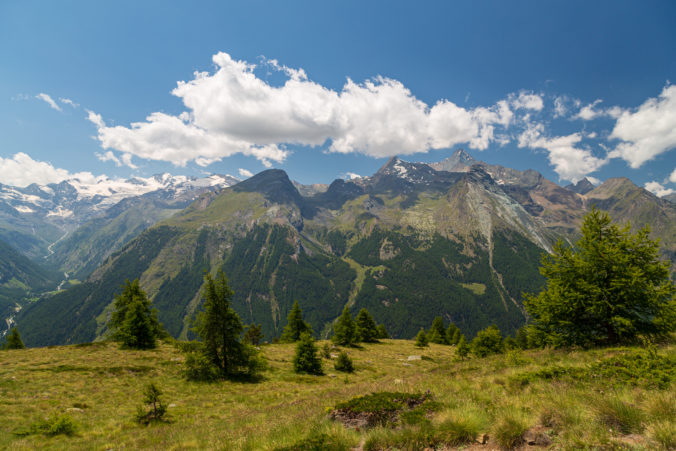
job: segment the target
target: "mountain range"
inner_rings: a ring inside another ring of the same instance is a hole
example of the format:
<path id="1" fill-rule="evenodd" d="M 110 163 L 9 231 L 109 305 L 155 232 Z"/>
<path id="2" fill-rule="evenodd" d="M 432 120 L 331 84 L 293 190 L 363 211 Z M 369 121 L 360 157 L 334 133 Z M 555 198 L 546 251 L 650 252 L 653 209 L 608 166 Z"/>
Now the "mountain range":
<path id="1" fill-rule="evenodd" d="M 191 338 L 190 323 L 201 302 L 199 294 L 204 272 L 224 268 L 234 292 L 233 305 L 245 323 L 260 323 L 267 340 L 279 336 L 292 303 L 297 300 L 317 336 L 327 336 L 345 304 L 354 312 L 365 306 L 396 337 L 411 337 L 438 315 L 457 324 L 468 336 L 493 323 L 509 334 L 525 323 L 521 292 L 539 291 L 544 282 L 538 271 L 541 256 L 559 239 L 573 243 L 583 217 L 592 204 L 609 211 L 618 222 L 630 220 L 635 228 L 650 223 L 654 237 L 660 238 L 664 257 L 673 260 L 676 244 L 676 206 L 647 192 L 627 179 L 610 179 L 596 188 L 587 181 L 561 188 L 533 170 L 520 171 L 477 161 L 461 149 L 444 161 L 431 164 L 407 162 L 394 157 L 372 176 L 336 181 L 327 186 L 305 186 L 292 182 L 283 170 L 270 169 L 229 187 L 204 191 L 183 209 L 166 212 L 157 201 L 157 195 L 147 194 L 122 201 L 68 236 L 69 258 L 51 256 L 48 260 L 61 269 L 72 266 L 84 282 L 27 304 L 16 317 L 26 342 L 32 345 L 75 343 L 104 338 L 112 301 L 125 279 L 139 278 L 166 329 L 175 337 Z M 119 249 L 106 255 L 97 251 L 112 246 Z M 60 243 L 53 246 L 56 256 Z"/>

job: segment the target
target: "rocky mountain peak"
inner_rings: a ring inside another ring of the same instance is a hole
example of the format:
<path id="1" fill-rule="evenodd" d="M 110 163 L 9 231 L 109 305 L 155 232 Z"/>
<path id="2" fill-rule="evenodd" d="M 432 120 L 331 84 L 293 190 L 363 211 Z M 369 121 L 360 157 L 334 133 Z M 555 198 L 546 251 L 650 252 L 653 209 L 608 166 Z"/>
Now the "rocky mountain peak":
<path id="1" fill-rule="evenodd" d="M 297 189 L 291 181 L 285 171 L 278 169 L 270 169 L 261 172 L 233 186 L 233 190 L 237 192 L 257 192 L 264 195 L 268 200 L 278 203 L 286 203 L 295 204 L 299 206 L 303 205 L 303 199 Z"/>
<path id="2" fill-rule="evenodd" d="M 595 187 L 586 177 L 580 180 L 575 184 L 568 184 L 565 188 L 576 193 L 584 195 L 593 190 Z"/>
<path id="3" fill-rule="evenodd" d="M 479 161 L 475 159 L 465 151 L 462 149 L 458 149 L 449 157 L 439 162 L 429 164 L 431 167 L 438 171 L 459 172 L 467 172 L 472 165 L 479 163 Z"/>

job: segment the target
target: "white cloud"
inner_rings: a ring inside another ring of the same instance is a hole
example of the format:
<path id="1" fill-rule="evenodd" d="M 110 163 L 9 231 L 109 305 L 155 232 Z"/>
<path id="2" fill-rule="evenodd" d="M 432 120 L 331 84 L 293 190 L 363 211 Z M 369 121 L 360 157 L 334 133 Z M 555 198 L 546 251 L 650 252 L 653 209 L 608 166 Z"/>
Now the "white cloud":
<path id="1" fill-rule="evenodd" d="M 657 196 L 662 197 L 666 195 L 674 193 L 674 190 L 670 188 L 665 188 L 661 183 L 654 181 L 650 181 L 652 182 L 648 182 L 644 185 L 645 189 L 651 192 Z"/>
<path id="2" fill-rule="evenodd" d="M 89 172 L 71 173 L 64 169 L 56 168 L 47 162 L 34 160 L 27 154 L 21 152 L 14 155 L 10 158 L 4 158 L 0 157 L 0 183 L 20 187 L 24 187 L 33 183 L 42 184 L 56 183 L 73 178 L 77 178 L 84 182 L 91 183 L 95 183 L 97 179 L 94 175 Z"/>
<path id="3" fill-rule="evenodd" d="M 676 86 L 668 84 L 657 98 L 651 98 L 647 100 L 634 112 L 624 111 L 620 115 L 610 136 L 611 139 L 618 139 L 623 141 L 608 155 L 624 159 L 633 168 L 638 168 L 645 162 L 650 160 L 663 153 L 676 147 Z"/>
<path id="4" fill-rule="evenodd" d="M 521 91 L 518 96 L 511 96 L 510 100 L 512 105 L 514 109 L 526 109 L 531 110 L 540 111 L 544 108 L 544 103 L 541 95 L 532 93 L 529 93 L 525 91 Z"/>
<path id="5" fill-rule="evenodd" d="M 676 169 L 673 170 L 669 177 L 669 181 L 673 183 L 676 183 Z"/>
<path id="6" fill-rule="evenodd" d="M 555 98 L 554 103 L 554 116 L 555 118 L 562 117 L 566 115 L 568 111 L 568 109 L 566 105 L 566 98 L 563 96 L 559 96 Z"/>
<path id="7" fill-rule="evenodd" d="M 247 178 L 252 177 L 254 174 L 250 171 L 246 169 L 242 168 L 239 168 L 239 172 L 240 176 Z"/>
<path id="8" fill-rule="evenodd" d="M 79 106 L 79 104 L 75 103 L 75 102 L 68 98 L 64 98 L 60 97 L 59 100 L 61 103 L 66 104 L 74 108 L 80 107 Z"/>
<path id="9" fill-rule="evenodd" d="M 45 102 L 52 108 L 60 112 L 62 111 L 61 107 L 47 94 L 43 93 L 40 93 L 34 97 L 41 100 Z"/>
<path id="10" fill-rule="evenodd" d="M 624 111 L 623 109 L 617 106 L 611 107 L 606 109 L 600 108 L 595 108 L 603 101 L 600 99 L 598 99 L 593 102 L 581 108 L 578 113 L 573 116 L 572 119 L 591 120 L 601 117 L 610 117 L 615 119 L 619 118 Z"/>
<path id="11" fill-rule="evenodd" d="M 121 167 L 123 164 L 121 160 L 117 158 L 113 152 L 112 151 L 108 151 L 104 153 L 95 153 L 96 156 L 99 160 L 103 162 L 107 162 L 109 161 L 114 162 L 117 167 Z"/>
<path id="12" fill-rule="evenodd" d="M 195 72 L 193 80 L 179 82 L 171 93 L 182 100 L 188 110 L 177 116 L 157 112 L 151 114 L 143 121 L 124 126 L 107 127 L 100 115 L 89 111 L 88 119 L 97 126 L 99 140 L 103 148 L 116 150 L 146 159 L 169 161 L 177 165 L 185 165 L 189 160 L 204 165 L 237 153 L 254 156 L 270 167 L 271 161 L 282 162 L 288 155 L 285 144 L 316 146 L 328 145 L 329 152 L 349 153 L 357 152 L 376 157 L 416 153 L 466 143 L 473 149 L 486 149 L 493 141 L 504 142 L 504 136 L 496 133 L 497 128 L 506 129 L 514 117 L 508 101 L 501 101 L 492 106 L 465 109 L 447 100 L 441 100 L 431 107 L 416 98 L 400 81 L 378 76 L 360 84 L 348 79 L 341 91 L 334 91 L 310 80 L 302 69 L 294 69 L 281 65 L 275 60 L 262 60 L 265 65 L 285 74 L 288 78 L 281 86 L 273 86 L 256 76 L 254 65 L 233 59 L 226 53 L 218 53 L 212 57 L 217 67 L 215 73 Z M 539 95 L 523 92 L 510 98 L 519 108 L 540 109 L 542 101 Z"/>
<path id="13" fill-rule="evenodd" d="M 579 145 L 583 137 L 581 133 L 574 133 L 569 135 L 550 138 L 543 136 L 544 128 L 542 124 L 529 123 L 526 129 L 518 138 L 518 147 L 527 147 L 533 149 L 541 148 L 547 150 L 549 162 L 561 179 L 575 183 L 605 164 L 608 160 L 595 157 L 589 149 L 580 148 Z"/>

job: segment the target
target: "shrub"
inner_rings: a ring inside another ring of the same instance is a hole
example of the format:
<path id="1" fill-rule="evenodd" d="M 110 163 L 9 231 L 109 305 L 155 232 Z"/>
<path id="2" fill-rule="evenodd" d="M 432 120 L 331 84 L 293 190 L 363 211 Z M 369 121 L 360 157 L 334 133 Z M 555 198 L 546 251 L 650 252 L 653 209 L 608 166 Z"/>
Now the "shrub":
<path id="1" fill-rule="evenodd" d="M 220 374 L 219 370 L 203 352 L 190 352 L 186 354 L 184 371 L 184 375 L 189 381 L 208 382 L 214 381 L 219 378 Z"/>
<path id="2" fill-rule="evenodd" d="M 336 361 L 334 366 L 335 370 L 343 372 L 350 373 L 354 372 L 354 367 L 353 362 L 345 351 L 341 351 Z"/>
<path id="3" fill-rule="evenodd" d="M 402 411 L 413 409 L 429 400 L 431 396 L 429 392 L 424 394 L 416 393 L 386 392 L 378 392 L 367 395 L 356 397 L 344 402 L 337 404 L 331 414 L 332 419 L 341 421 L 347 424 L 357 421 L 356 424 L 364 423 L 368 427 L 390 423 L 395 423 Z"/>
<path id="4" fill-rule="evenodd" d="M 327 359 L 331 359 L 331 348 L 329 344 L 327 343 L 325 343 L 322 347 L 321 354 L 323 358 Z"/>
<path id="5" fill-rule="evenodd" d="M 457 347 L 456 350 L 456 354 L 459 358 L 464 360 L 468 355 L 470 351 L 470 348 L 466 341 L 464 335 L 461 335 L 458 341 Z"/>
<path id="6" fill-rule="evenodd" d="M 499 446 L 506 449 L 512 449 L 523 443 L 523 434 L 527 431 L 528 427 L 524 419 L 513 412 L 506 412 L 506 413 L 498 417 L 496 422 L 492 430 L 492 434 Z"/>
<path id="7" fill-rule="evenodd" d="M 483 428 L 483 421 L 475 415 L 464 415 L 441 422 L 437 427 L 438 431 L 437 435 L 442 443 L 453 446 L 456 446 L 474 442 Z"/>
<path id="8" fill-rule="evenodd" d="M 670 386 L 676 378 L 676 356 L 663 357 L 655 353 L 642 350 L 634 350 L 627 354 L 612 357 L 593 364 L 589 368 L 589 375 L 595 379 L 600 379 L 605 383 L 610 379 L 617 383 L 664 389 Z"/>
<path id="9" fill-rule="evenodd" d="M 262 329 L 261 325 L 252 324 L 246 327 L 242 338 L 242 342 L 251 345 L 258 346 L 263 338 Z"/>
<path id="10" fill-rule="evenodd" d="M 318 356 L 318 351 L 312 338 L 309 333 L 303 333 L 297 346 L 295 355 L 293 359 L 293 368 L 296 373 L 304 373 L 316 375 L 322 375 L 323 372 L 321 364 L 321 360 Z"/>
<path id="11" fill-rule="evenodd" d="M 24 436 L 35 434 L 43 434 L 48 436 L 65 435 L 70 436 L 76 434 L 77 427 L 74 421 L 67 415 L 63 414 L 61 415 L 53 415 L 46 419 L 40 420 L 34 423 L 28 428 L 18 430 L 14 432 L 15 435 Z"/>
<path id="12" fill-rule="evenodd" d="M 471 352 L 478 357 L 485 357 L 494 354 L 498 354 L 504 352 L 504 345 L 502 336 L 499 330 L 496 326 L 490 326 L 487 328 L 478 332 L 477 336 L 471 342 Z"/>
<path id="13" fill-rule="evenodd" d="M 138 407 L 136 415 L 136 421 L 146 425 L 155 422 L 165 421 L 165 416 L 167 408 L 161 398 L 162 393 L 152 381 L 145 386 L 144 391 L 143 405 Z"/>
<path id="14" fill-rule="evenodd" d="M 599 422 L 623 434 L 638 433 L 643 430 L 643 426 L 644 414 L 640 409 L 624 402 L 620 399 L 616 397 L 601 399 L 594 403 L 596 416 Z"/>

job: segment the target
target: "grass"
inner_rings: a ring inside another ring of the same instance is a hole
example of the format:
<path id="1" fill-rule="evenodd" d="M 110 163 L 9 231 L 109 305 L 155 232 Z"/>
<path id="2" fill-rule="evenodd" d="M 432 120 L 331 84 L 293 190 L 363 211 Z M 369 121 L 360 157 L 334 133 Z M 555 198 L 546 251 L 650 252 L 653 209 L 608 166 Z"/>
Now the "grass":
<path id="1" fill-rule="evenodd" d="M 0 449 L 230 449 L 237 450 L 350 449 L 361 445 L 366 449 L 415 449 L 446 446 L 491 449 L 511 446 L 536 429 L 550 437 L 552 449 L 673 449 L 676 424 L 673 368 L 661 366 L 655 377 L 661 382 L 655 385 L 648 379 L 628 378 L 625 370 L 592 372 L 602 362 L 634 355 L 635 348 L 610 348 L 587 351 L 536 350 L 461 361 L 454 360 L 454 347 L 433 344 L 421 351 L 409 340 L 384 340 L 379 344 L 366 344 L 350 351 L 356 371 L 348 375 L 333 371 L 333 361 L 323 360 L 326 376 L 296 375 L 292 370 L 293 343 L 261 346 L 269 367 L 260 383 L 229 382 L 201 383 L 188 382 L 182 377 L 184 356 L 176 347 L 165 343 L 150 351 L 122 351 L 112 342 L 0 352 Z M 360 396 L 380 392 L 425 393 L 430 390 L 435 409 L 405 413 L 395 429 L 385 426 L 363 429 L 348 428 L 329 419 L 329 412 L 339 404 Z M 142 426 L 135 421 L 136 410 L 143 401 L 143 390 L 151 380 L 160 390 L 172 421 Z M 656 350 L 661 359 L 674 359 L 676 346 L 669 344 Z M 42 426 L 47 423 L 58 425 L 58 418 L 65 418 L 55 430 L 73 431 L 49 435 Z M 408 361 L 408 356 L 422 352 L 427 359 Z M 491 438 L 484 446 L 475 443 L 486 435 Z"/>

